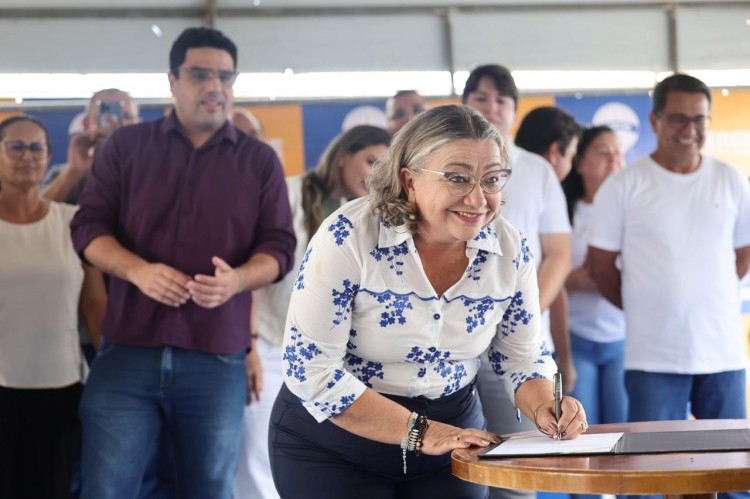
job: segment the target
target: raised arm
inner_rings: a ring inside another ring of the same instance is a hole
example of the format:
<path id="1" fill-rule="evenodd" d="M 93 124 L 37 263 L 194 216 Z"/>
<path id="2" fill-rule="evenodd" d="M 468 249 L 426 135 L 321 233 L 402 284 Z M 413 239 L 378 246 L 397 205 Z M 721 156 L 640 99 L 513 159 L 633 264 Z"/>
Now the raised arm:
<path id="1" fill-rule="evenodd" d="M 68 150 L 67 163 L 50 170 L 43 183 L 43 196 L 53 201 L 66 202 L 77 186 L 81 184 L 91 169 L 95 153 L 108 135 L 103 132 L 98 132 L 92 135 L 88 134 L 75 135 L 72 139 Z"/>

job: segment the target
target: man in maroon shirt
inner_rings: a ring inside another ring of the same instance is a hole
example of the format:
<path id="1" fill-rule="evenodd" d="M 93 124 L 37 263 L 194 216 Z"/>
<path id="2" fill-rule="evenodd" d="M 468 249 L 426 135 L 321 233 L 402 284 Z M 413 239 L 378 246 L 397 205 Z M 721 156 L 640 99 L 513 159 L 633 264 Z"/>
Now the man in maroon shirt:
<path id="1" fill-rule="evenodd" d="M 169 117 L 116 130 L 96 156 L 77 214 L 71 224 L 75 248 L 83 259 L 111 275 L 108 306 L 103 324 L 103 343 L 88 380 L 80 408 L 83 430 L 82 497 L 98 499 L 136 497 L 148 456 L 154 453 L 161 430 L 174 442 L 177 487 L 180 497 L 229 499 L 241 440 L 242 416 L 246 397 L 245 356 L 250 344 L 249 318 L 252 290 L 278 280 L 290 270 L 295 243 L 283 172 L 274 151 L 266 144 L 236 132 L 226 118 L 232 105 L 237 53 L 234 43 L 217 30 L 191 27 L 182 33 L 171 48 L 169 81 L 176 107 Z"/>

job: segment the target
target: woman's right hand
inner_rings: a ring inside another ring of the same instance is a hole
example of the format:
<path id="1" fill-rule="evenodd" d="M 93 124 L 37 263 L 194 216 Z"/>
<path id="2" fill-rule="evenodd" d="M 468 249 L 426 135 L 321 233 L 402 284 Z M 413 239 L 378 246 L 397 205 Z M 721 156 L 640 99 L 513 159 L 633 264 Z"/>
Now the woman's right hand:
<path id="1" fill-rule="evenodd" d="M 421 452 L 427 455 L 440 455 L 448 453 L 455 449 L 463 448 L 467 448 L 471 446 L 486 447 L 491 444 L 501 442 L 500 437 L 494 433 L 472 428 L 463 429 L 433 420 L 428 420 L 428 428 L 425 433 L 423 438 Z"/>

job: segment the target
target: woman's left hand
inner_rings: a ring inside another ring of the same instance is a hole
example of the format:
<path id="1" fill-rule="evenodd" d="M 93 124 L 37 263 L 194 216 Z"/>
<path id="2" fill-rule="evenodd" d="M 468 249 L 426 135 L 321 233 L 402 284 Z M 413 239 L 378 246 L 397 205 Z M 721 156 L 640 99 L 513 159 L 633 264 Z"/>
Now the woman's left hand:
<path id="1" fill-rule="evenodd" d="M 534 410 L 533 419 L 539 431 L 555 439 L 559 430 L 562 439 L 569 440 L 576 438 L 588 429 L 588 425 L 585 410 L 580 402 L 576 399 L 566 395 L 562 400 L 561 409 L 561 416 L 559 421 L 555 421 L 555 404 L 553 399 L 542 403 Z"/>

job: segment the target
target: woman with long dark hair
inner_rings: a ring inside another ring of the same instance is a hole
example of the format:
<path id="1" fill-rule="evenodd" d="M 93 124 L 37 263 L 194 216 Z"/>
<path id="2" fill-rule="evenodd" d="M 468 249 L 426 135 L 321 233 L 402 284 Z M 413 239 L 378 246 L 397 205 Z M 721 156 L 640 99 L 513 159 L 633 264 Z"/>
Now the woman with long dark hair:
<path id="1" fill-rule="evenodd" d="M 572 170 L 563 183 L 563 189 L 566 195 L 572 228 L 572 256 L 574 269 L 567 278 L 566 285 L 569 295 L 569 324 L 573 356 L 578 378 L 572 394 L 584 404 L 590 424 L 625 422 L 627 417 L 627 398 L 624 385 L 624 357 L 625 319 L 622 311 L 607 301 L 598 291 L 585 266 L 587 247 L 586 231 L 594 196 L 604 180 L 624 166 L 624 161 L 617 136 L 613 130 L 605 125 L 585 129 L 580 139 Z"/>

